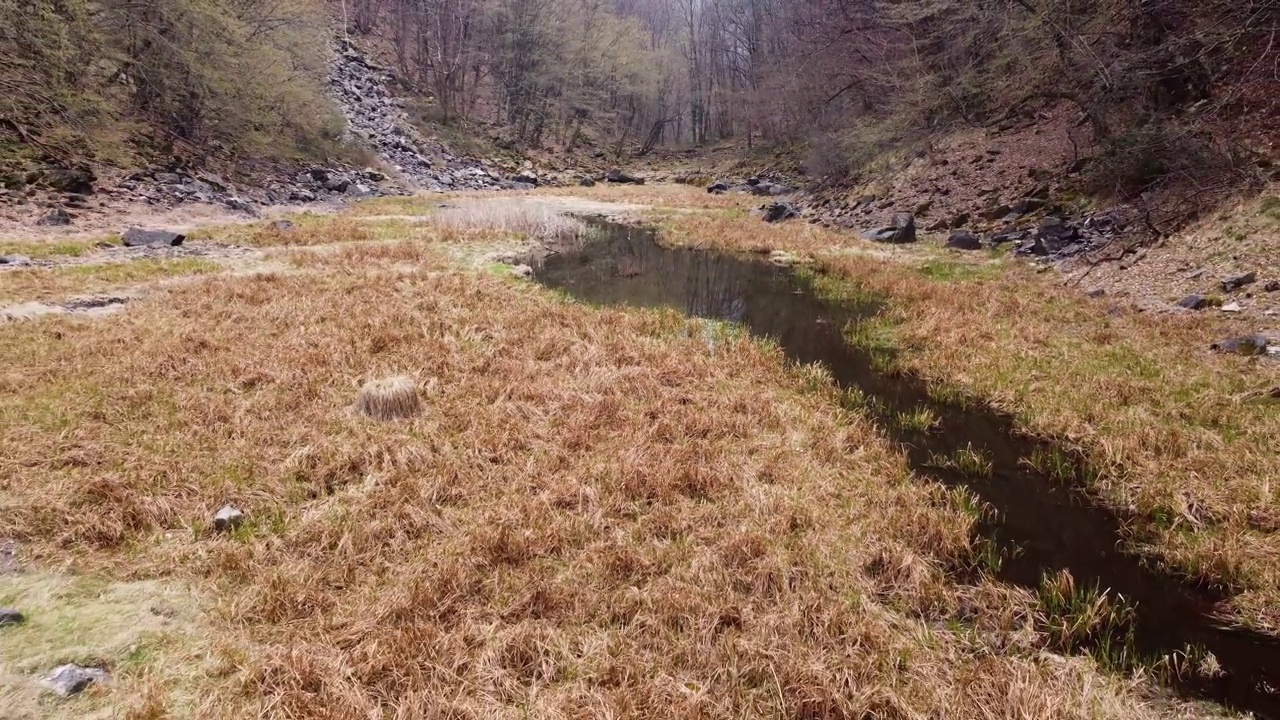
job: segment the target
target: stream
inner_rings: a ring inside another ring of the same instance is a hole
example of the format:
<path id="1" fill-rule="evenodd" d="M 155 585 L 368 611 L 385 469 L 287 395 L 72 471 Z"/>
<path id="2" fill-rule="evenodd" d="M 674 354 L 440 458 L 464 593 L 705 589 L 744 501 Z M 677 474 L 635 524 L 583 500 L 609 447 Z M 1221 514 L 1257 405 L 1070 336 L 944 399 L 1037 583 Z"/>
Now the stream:
<path id="1" fill-rule="evenodd" d="M 752 334 L 776 340 L 790 361 L 822 364 L 841 388 L 858 388 L 870 401 L 867 409 L 884 433 L 901 447 L 914 473 L 923 479 L 968 489 L 995 511 L 979 527 L 983 542 L 993 543 L 1003 556 L 996 577 L 1035 590 L 1046 576 L 1067 570 L 1079 588 L 1096 587 L 1123 598 L 1132 609 L 1123 629 L 1133 652 L 1143 659 L 1158 659 L 1196 646 L 1212 653 L 1222 670 L 1213 676 L 1184 673 L 1169 681 L 1175 691 L 1267 718 L 1280 718 L 1280 640 L 1260 633 L 1224 627 L 1212 614 L 1222 596 L 1154 568 L 1153 564 L 1123 550 L 1123 520 L 1079 490 L 1083 483 L 1080 464 L 1072 462 L 1076 482 L 1066 483 L 1034 468 L 1027 460 L 1050 453 L 1070 459 L 1069 452 L 1018 433 L 1011 418 L 986 408 L 938 401 L 919 378 L 877 370 L 869 355 L 848 345 L 842 333 L 847 323 L 875 315 L 878 307 L 837 304 L 819 297 L 791 271 L 757 259 L 722 252 L 661 246 L 651 230 L 593 220 L 594 234 L 584 246 L 543 257 L 535 266 L 536 281 L 594 305 L 679 309 L 690 316 L 738 323 Z M 972 449 L 981 451 L 992 464 L 992 472 L 977 476 L 939 465 L 936 459 Z M 929 409 L 940 422 L 930 431 L 900 427 L 896 416 L 922 408 Z"/>

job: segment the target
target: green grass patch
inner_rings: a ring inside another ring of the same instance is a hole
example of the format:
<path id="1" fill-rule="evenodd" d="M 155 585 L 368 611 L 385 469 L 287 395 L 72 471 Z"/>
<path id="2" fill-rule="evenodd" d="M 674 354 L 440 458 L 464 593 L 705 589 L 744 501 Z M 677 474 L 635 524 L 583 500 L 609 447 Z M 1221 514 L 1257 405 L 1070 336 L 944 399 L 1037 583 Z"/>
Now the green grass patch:
<path id="1" fill-rule="evenodd" d="M 81 241 L 44 242 L 16 242 L 0 243 L 0 255 L 21 255 L 36 260 L 54 259 L 84 256 L 95 251 L 97 240 L 83 240 Z"/>
<path id="2" fill-rule="evenodd" d="M 980 264 L 965 263 L 941 260 L 933 260 L 920 265 L 916 270 L 921 275 L 931 280 L 946 282 L 966 282 L 996 279 L 1001 273 L 1000 266 L 992 263 Z"/>
<path id="3" fill-rule="evenodd" d="M 928 463 L 935 467 L 953 470 L 968 477 L 979 478 L 990 478 L 993 474 L 993 465 L 991 460 L 984 451 L 973 448 L 971 444 L 958 449 L 949 455 L 933 454 Z"/>
<path id="4" fill-rule="evenodd" d="M 219 271 L 222 267 L 214 262 L 201 258 L 184 258 L 172 260 L 143 260 L 123 263 L 78 265 L 55 269 L 53 272 L 74 278 L 84 278 L 106 283 L 134 282 L 164 277 L 207 274 Z"/>

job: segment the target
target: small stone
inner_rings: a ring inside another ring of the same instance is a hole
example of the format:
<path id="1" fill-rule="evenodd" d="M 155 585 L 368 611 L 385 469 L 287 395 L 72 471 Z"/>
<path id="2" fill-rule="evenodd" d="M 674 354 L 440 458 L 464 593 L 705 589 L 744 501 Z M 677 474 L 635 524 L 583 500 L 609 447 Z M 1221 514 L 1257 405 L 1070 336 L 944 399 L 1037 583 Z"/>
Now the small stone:
<path id="1" fill-rule="evenodd" d="M 59 696 L 65 698 L 81 693 L 94 683 L 105 683 L 109 676 L 104 670 L 97 668 L 87 668 L 72 664 L 67 664 L 54 669 L 42 682 L 44 686 Z"/>
<path id="2" fill-rule="evenodd" d="M 1199 310 L 1205 307 L 1209 304 L 1207 299 L 1203 295 L 1197 294 L 1193 294 L 1185 297 L 1178 301 L 1178 306 L 1191 310 Z"/>
<path id="3" fill-rule="evenodd" d="M 281 219 L 273 222 L 272 225 L 273 229 L 282 233 L 291 232 L 296 229 L 294 224 L 288 220 Z"/>
<path id="4" fill-rule="evenodd" d="M 245 518 L 244 513 L 237 508 L 231 505 L 226 505 L 218 511 L 214 519 L 214 526 L 216 531 L 223 532 L 235 530 L 242 524 Z"/>
<path id="5" fill-rule="evenodd" d="M 1197 279 L 1201 277 L 1205 274 L 1206 270 L 1205 268 L 1199 268 L 1194 271 L 1190 273 L 1185 277 L 1192 280 Z"/>
<path id="6" fill-rule="evenodd" d="M 1231 313 L 1238 313 L 1243 311 L 1243 307 L 1239 303 L 1235 302 L 1231 302 L 1222 306 L 1221 309 L 1222 312 Z"/>
<path id="7" fill-rule="evenodd" d="M 1280 291 L 1280 280 L 1274 280 L 1266 283 L 1263 288 L 1265 292 L 1275 292 Z"/>
<path id="8" fill-rule="evenodd" d="M 512 267 L 511 270 L 512 275 L 522 279 L 529 279 L 533 277 L 534 273 L 533 268 L 525 264 L 520 264 Z"/>
<path id="9" fill-rule="evenodd" d="M 1223 292 L 1231 292 L 1257 281 L 1256 272 L 1248 272 L 1243 274 L 1230 277 L 1221 281 L 1221 285 Z"/>
<path id="10" fill-rule="evenodd" d="M 1086 293 L 1087 297 L 1093 298 L 1095 299 L 1104 297 L 1106 293 L 1105 289 L 1100 289 L 1096 289 L 1090 290 Z"/>
<path id="11" fill-rule="evenodd" d="M 0 627 L 22 624 L 25 620 L 25 616 L 20 612 L 15 609 L 0 607 Z"/>

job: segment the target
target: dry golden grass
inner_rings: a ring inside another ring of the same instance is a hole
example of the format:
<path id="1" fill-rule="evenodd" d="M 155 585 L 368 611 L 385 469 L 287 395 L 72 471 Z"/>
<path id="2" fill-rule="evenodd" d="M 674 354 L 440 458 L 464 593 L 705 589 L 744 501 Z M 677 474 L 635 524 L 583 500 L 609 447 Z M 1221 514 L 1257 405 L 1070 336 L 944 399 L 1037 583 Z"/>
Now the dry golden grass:
<path id="1" fill-rule="evenodd" d="M 898 365 L 967 396 L 980 398 L 1014 415 L 1029 433 L 1063 438 L 1087 452 L 1099 471 L 1093 488 L 1115 507 L 1137 511 L 1140 547 L 1191 576 L 1230 585 L 1238 594 L 1230 608 L 1234 621 L 1280 633 L 1280 487 L 1280 411 L 1265 392 L 1280 385 L 1280 364 L 1209 353 L 1208 343 L 1244 329 L 1220 319 L 1108 311 L 1105 301 L 1092 301 L 1017 262 L 963 257 L 895 262 L 840 251 L 842 247 L 863 243 L 851 236 L 793 224 L 771 229 L 752 219 L 709 215 L 669 218 L 672 238 L 737 249 L 791 249 L 820 254 L 826 269 L 858 286 L 857 291 L 890 299 L 883 329 Z"/>
<path id="2" fill-rule="evenodd" d="M 1140 701 L 1134 686 L 1101 674 L 1086 660 L 1046 656 L 1030 623 L 1035 599 L 997 584 L 954 585 L 945 570 L 975 562 L 968 500 L 911 478 L 902 459 L 865 418 L 840 411 L 819 372 L 784 369 L 779 351 L 730 333 L 708 354 L 701 325 L 672 314 L 591 310 L 522 283 L 454 269 L 420 252 L 416 269 L 402 263 L 409 250 L 366 246 L 368 261 L 303 265 L 298 273 L 203 279 L 98 322 L 62 318 L 6 328 L 0 339 L 0 536 L 24 542 L 41 562 L 116 578 L 190 583 L 219 606 L 206 620 L 212 650 L 186 676 L 202 688 L 197 710 L 183 713 L 184 692 L 148 663 L 106 658 L 127 682 L 112 699 L 138 716 L 337 718 L 397 717 L 881 718 L 1127 718 L 1187 716 L 1191 710 Z M 429 407 L 402 423 L 368 423 L 347 411 L 362 379 L 398 373 L 436 382 Z M 213 511 L 230 501 L 249 513 L 249 521 L 231 536 L 206 533 Z"/>
<path id="3" fill-rule="evenodd" d="M 114 263 L 73 265 L 51 268 L 25 268 L 0 272 L 0 305 L 29 301 L 61 300 L 71 296 L 125 290 L 138 283 L 179 276 L 208 274 L 219 271 L 222 267 L 214 262 L 199 258 L 183 258 L 171 260 L 148 259 Z"/>
<path id="4" fill-rule="evenodd" d="M 530 193 L 535 196 L 567 196 L 584 198 L 602 202 L 631 203 L 671 209 L 717 209 L 722 210 L 756 208 L 770 199 L 735 193 L 719 195 L 707 193 L 705 188 L 672 184 L 661 184 L 638 186 L 615 185 L 600 183 L 593 187 L 556 187 L 540 188 Z"/>

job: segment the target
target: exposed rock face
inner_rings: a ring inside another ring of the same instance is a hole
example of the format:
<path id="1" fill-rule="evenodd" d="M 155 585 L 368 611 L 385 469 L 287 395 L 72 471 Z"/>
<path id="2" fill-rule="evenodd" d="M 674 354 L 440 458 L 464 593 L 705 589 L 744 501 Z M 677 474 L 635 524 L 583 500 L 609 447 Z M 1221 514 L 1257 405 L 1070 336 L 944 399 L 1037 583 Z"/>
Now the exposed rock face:
<path id="1" fill-rule="evenodd" d="M 454 156 L 439 141 L 423 136 L 409 121 L 408 116 L 386 87 L 393 76 L 389 70 L 370 61 L 352 45 L 346 44 L 335 53 L 330 81 L 330 91 L 349 123 L 352 139 L 369 145 L 413 187 L 431 190 L 451 190 L 497 188 L 503 183 L 500 174 L 476 160 Z"/>

